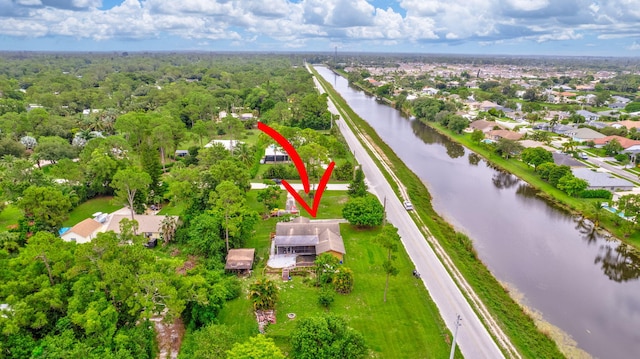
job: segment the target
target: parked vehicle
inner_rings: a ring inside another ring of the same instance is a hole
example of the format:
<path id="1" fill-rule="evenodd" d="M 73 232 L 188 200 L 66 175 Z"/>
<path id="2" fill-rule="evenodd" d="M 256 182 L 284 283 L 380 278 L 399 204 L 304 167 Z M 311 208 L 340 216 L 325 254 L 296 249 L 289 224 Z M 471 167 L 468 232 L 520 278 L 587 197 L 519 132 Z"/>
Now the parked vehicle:
<path id="1" fill-rule="evenodd" d="M 406 210 L 409 211 L 414 209 L 412 203 L 409 201 L 407 200 L 403 202 L 403 205 Z"/>

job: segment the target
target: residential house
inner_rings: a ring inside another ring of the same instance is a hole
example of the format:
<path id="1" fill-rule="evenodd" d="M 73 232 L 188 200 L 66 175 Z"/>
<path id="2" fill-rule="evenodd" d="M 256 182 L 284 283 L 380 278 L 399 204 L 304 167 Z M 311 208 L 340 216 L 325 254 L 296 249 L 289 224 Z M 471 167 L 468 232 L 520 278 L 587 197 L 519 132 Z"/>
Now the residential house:
<path id="1" fill-rule="evenodd" d="M 618 141 L 621 145 L 625 152 L 636 153 L 640 152 L 640 141 L 631 139 L 615 135 L 611 135 L 613 136 L 608 136 L 601 138 L 593 140 L 597 148 L 598 147 L 602 147 L 607 144 L 614 139 Z"/>
<path id="2" fill-rule="evenodd" d="M 572 133 L 573 137 L 573 140 L 577 142 L 584 142 L 606 137 L 605 135 L 599 132 L 593 130 L 589 128 L 578 128 Z"/>
<path id="3" fill-rule="evenodd" d="M 469 127 L 473 129 L 474 130 L 479 130 L 485 133 L 486 133 L 494 129 L 494 127 L 498 126 L 499 125 L 495 122 L 483 120 L 477 120 L 470 123 Z"/>
<path id="4" fill-rule="evenodd" d="M 263 164 L 274 163 L 288 163 L 290 160 L 288 153 L 283 152 L 281 148 L 274 145 L 269 145 L 265 150 L 264 157 L 259 162 Z"/>
<path id="5" fill-rule="evenodd" d="M 557 125 L 552 128 L 553 132 L 558 134 L 565 135 L 570 135 L 577 129 L 573 126 L 568 125 L 564 125 L 560 124 L 562 125 Z"/>
<path id="6" fill-rule="evenodd" d="M 313 256 L 319 255 L 323 253 L 329 253 L 342 260 L 345 253 L 346 253 L 338 221 L 333 221 L 329 222 L 325 221 L 311 220 L 305 217 L 297 217 L 289 222 L 278 222 L 276 225 L 276 232 L 273 238 L 273 244 L 276 255 L 287 254 L 294 254 L 302 256 L 308 255 Z"/>
<path id="7" fill-rule="evenodd" d="M 575 177 L 583 179 L 589 183 L 588 189 L 606 189 L 612 191 L 628 191 L 633 189 L 634 184 L 624 179 L 612 175 L 606 172 L 600 172 L 587 168 L 574 168 L 572 171 Z"/>
<path id="8" fill-rule="evenodd" d="M 208 148 L 212 147 L 216 145 L 221 145 L 225 147 L 228 151 L 230 151 L 237 146 L 243 142 L 235 140 L 212 140 L 203 147 Z"/>
<path id="9" fill-rule="evenodd" d="M 152 215 L 135 215 L 134 219 L 138 224 L 137 233 L 143 235 L 150 240 L 162 238 L 163 222 L 167 217 L 171 217 L 177 221 L 178 217 L 176 216 Z M 112 214 L 109 219 L 105 231 L 112 231 L 118 234 L 121 233 L 120 228 L 120 222 L 124 219 L 131 219 L 130 215 L 120 214 Z"/>
<path id="10" fill-rule="evenodd" d="M 486 135 L 486 137 L 492 140 L 497 141 L 501 139 L 506 139 L 515 141 L 520 140 L 523 136 L 524 135 L 520 133 L 507 130 L 490 130 Z"/>
<path id="11" fill-rule="evenodd" d="M 70 229 L 62 234 L 61 237 L 64 241 L 70 242 L 81 243 L 85 243 L 89 242 L 94 239 L 101 228 L 103 224 L 99 222 L 92 218 L 87 218 L 74 226 Z"/>
<path id="12" fill-rule="evenodd" d="M 583 117 L 584 117 L 587 122 L 600 120 L 599 119 L 600 117 L 601 116 L 597 114 L 589 111 L 583 110 L 579 110 L 575 112 L 577 114 Z"/>
<path id="13" fill-rule="evenodd" d="M 637 121 L 626 120 L 622 121 L 619 121 L 611 125 L 611 127 L 618 128 L 624 127 L 628 129 L 629 130 L 633 128 L 640 129 L 640 121 Z"/>

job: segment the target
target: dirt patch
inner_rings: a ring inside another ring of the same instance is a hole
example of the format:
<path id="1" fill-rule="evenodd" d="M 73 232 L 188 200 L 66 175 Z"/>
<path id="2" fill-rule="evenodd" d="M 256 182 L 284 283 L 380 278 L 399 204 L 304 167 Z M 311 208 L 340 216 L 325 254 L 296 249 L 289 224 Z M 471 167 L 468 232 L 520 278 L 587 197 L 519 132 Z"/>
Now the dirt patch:
<path id="1" fill-rule="evenodd" d="M 158 343 L 159 351 L 157 358 L 160 359 L 177 359 L 185 331 L 184 323 L 180 317 L 176 318 L 172 323 L 168 324 L 163 321 L 165 312 L 163 315 L 153 317 L 151 320 L 154 324 L 154 328 L 156 332 L 156 338 Z"/>
<path id="2" fill-rule="evenodd" d="M 191 270 L 191 269 L 195 268 L 195 267 L 197 263 L 197 258 L 194 256 L 190 255 L 187 260 L 182 266 L 177 268 L 176 272 L 181 275 L 186 275 L 187 271 Z"/>

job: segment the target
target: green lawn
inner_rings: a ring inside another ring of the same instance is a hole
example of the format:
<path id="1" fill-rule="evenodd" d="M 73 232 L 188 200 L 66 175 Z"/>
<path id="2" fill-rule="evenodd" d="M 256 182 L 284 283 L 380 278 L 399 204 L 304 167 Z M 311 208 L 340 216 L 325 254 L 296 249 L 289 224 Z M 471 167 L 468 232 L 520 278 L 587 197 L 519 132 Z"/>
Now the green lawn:
<path id="1" fill-rule="evenodd" d="M 14 225 L 18 225 L 18 221 L 22 216 L 22 211 L 17 207 L 12 205 L 8 205 L 4 210 L 0 212 L 0 231 L 6 231 L 8 226 Z"/>
<path id="2" fill-rule="evenodd" d="M 341 229 L 346 248 L 345 265 L 354 270 L 355 284 L 353 292 L 348 295 L 336 295 L 330 311 L 345 318 L 350 326 L 362 333 L 368 346 L 373 352 L 372 357 L 387 358 L 445 358 L 449 353 L 450 345 L 447 341 L 450 335 L 440 317 L 438 311 L 421 282 L 412 277 L 413 266 L 402 246 L 396 262 L 401 274 L 390 279 L 387 303 L 383 302 L 385 279 L 382 266 L 385 254 L 384 250 L 372 240 L 379 230 L 357 230 L 347 224 L 342 224 Z M 290 350 L 289 337 L 295 326 L 295 321 L 303 317 L 319 315 L 326 311 L 316 303 L 319 289 L 304 281 L 302 277 L 296 276 L 289 282 L 282 282 L 277 276 L 273 276 L 280 286 L 280 299 L 277 306 L 277 323 L 269 326 L 267 332 L 285 352 Z M 219 317 L 220 322 L 229 326 L 243 339 L 257 333 L 257 324 L 249 302 L 244 295 L 225 306 Z M 258 269 L 253 278 L 243 280 L 245 288 L 261 273 Z M 292 320 L 287 317 L 287 313 L 296 313 L 296 319 Z M 256 244 L 268 247 L 268 239 Z M 269 227 L 266 222 L 264 227 Z"/>
<path id="3" fill-rule="evenodd" d="M 122 206 L 116 205 L 111 204 L 112 197 L 98 197 L 89 200 L 79 205 L 71 211 L 68 220 L 63 223 L 63 227 L 71 227 L 76 224 L 87 218 L 91 217 L 91 215 L 97 212 L 110 213 L 123 207 Z"/>

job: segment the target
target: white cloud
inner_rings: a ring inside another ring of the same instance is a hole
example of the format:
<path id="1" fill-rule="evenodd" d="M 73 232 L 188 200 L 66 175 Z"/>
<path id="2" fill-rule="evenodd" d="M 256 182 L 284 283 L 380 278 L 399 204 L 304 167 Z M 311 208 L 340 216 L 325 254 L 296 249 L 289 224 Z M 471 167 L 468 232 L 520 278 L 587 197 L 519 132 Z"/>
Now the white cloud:
<path id="1" fill-rule="evenodd" d="M 639 43 L 636 41 L 634 41 L 631 45 L 627 47 L 627 49 L 632 51 L 636 51 L 640 50 L 640 43 Z"/>
<path id="2" fill-rule="evenodd" d="M 549 0 L 507 0 L 507 2 L 514 10 L 519 11 L 534 11 L 542 9 L 549 5 Z"/>
<path id="3" fill-rule="evenodd" d="M 390 44 L 451 41 L 495 44 L 502 40 L 537 42 L 558 41 L 574 41 L 588 36 L 601 39 L 626 38 L 637 38 L 640 19 L 640 7 L 637 0 L 565 0 L 554 2 L 547 0 L 395 0 L 407 12 L 404 16 L 390 8 L 376 8 L 373 1 L 361 0 L 222 0 L 128 0 L 108 10 L 100 10 L 102 0 L 0 0 L 0 35 L 23 37 L 63 36 L 101 40 L 157 38 L 168 35 L 211 42 L 217 40 L 237 41 L 239 45 L 260 41 L 273 41 L 273 46 L 305 47 L 324 39 L 326 43 L 339 43 L 354 47 L 357 41 L 360 48 L 366 49 L 368 44 Z"/>

